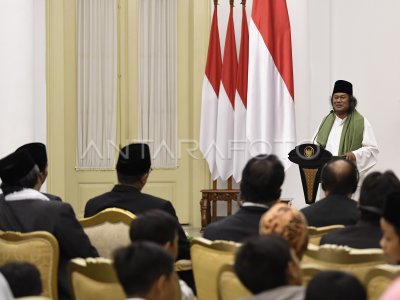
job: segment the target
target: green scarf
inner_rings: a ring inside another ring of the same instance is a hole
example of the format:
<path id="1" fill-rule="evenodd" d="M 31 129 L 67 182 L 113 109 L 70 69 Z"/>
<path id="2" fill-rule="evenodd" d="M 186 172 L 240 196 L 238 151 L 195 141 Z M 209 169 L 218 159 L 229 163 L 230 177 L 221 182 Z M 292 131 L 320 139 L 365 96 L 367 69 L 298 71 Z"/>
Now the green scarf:
<path id="1" fill-rule="evenodd" d="M 341 156 L 348 152 L 350 152 L 359 149 L 362 145 L 364 126 L 364 117 L 355 110 L 348 115 L 343 126 L 340 141 L 338 156 Z M 336 117 L 333 111 L 322 123 L 319 129 L 319 132 L 316 140 L 319 145 L 324 148 L 326 147 L 327 141 L 332 127 Z"/>

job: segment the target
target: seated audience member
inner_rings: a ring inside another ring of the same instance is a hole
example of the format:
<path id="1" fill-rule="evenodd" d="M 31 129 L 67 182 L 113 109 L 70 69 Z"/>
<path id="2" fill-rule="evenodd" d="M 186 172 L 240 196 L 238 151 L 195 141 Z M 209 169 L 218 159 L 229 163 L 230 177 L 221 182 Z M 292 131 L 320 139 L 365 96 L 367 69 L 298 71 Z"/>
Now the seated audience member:
<path id="1" fill-rule="evenodd" d="M 24 150 L 28 151 L 31 157 L 39 169 L 39 183 L 37 187 L 34 188 L 39 192 L 48 175 L 48 163 L 46 147 L 43 143 L 28 143 L 18 148 L 16 151 Z M 60 197 L 50 194 L 46 193 L 42 193 L 51 200 L 62 201 Z"/>
<path id="2" fill-rule="evenodd" d="M 307 223 L 303 214 L 297 210 L 283 203 L 277 203 L 270 208 L 261 218 L 260 223 L 260 235 L 266 235 L 274 233 L 284 237 L 295 251 L 299 260 L 301 260 L 305 250 L 307 249 L 308 241 L 308 232 Z"/>
<path id="3" fill-rule="evenodd" d="M 0 271 L 0 299 L 5 300 L 13 300 L 14 298 L 12 294 L 11 290 L 7 281 Z"/>
<path id="4" fill-rule="evenodd" d="M 153 242 L 161 246 L 176 259 L 178 255 L 178 234 L 179 224 L 175 218 L 161 210 L 152 210 L 140 215 L 135 219 L 132 222 L 130 230 L 130 237 L 132 242 L 143 241 L 148 241 Z M 195 299 L 192 289 L 182 280 L 178 281 L 180 282 L 182 300 L 186 300 Z M 193 275 L 191 271 L 184 271 L 186 272 L 190 272 L 191 285 L 194 285 Z M 184 276 L 184 280 L 188 278 L 190 276 Z"/>
<path id="5" fill-rule="evenodd" d="M 42 286 L 40 274 L 37 268 L 33 265 L 29 263 L 21 262 L 15 262 L 6 264 L 0 267 L 0 271 L 6 279 L 15 298 L 21 297 L 36 296 L 41 295 L 42 291 Z"/>
<path id="6" fill-rule="evenodd" d="M 137 215 L 141 214 L 152 209 L 159 209 L 168 213 L 178 220 L 174 207 L 169 201 L 150 195 L 140 192 L 147 182 L 151 169 L 151 159 L 149 146 L 146 144 L 130 144 L 121 149 L 116 167 L 118 182 L 111 191 L 98 196 L 89 200 L 86 205 L 84 217 L 90 217 L 107 208 L 115 207 L 127 210 Z M 178 259 L 190 259 L 190 246 L 184 231 L 179 225 L 179 254 Z"/>
<path id="7" fill-rule="evenodd" d="M 358 178 L 358 172 L 355 164 L 352 162 L 343 158 L 335 158 L 328 162 L 323 168 L 321 175 L 321 179 L 322 189 L 324 190 L 326 197 L 301 210 L 305 216 L 309 225 L 317 227 L 339 224 L 350 225 L 357 223 L 359 219 L 359 212 L 357 207 L 357 203 L 350 198 L 357 188 Z"/>
<path id="8" fill-rule="evenodd" d="M 301 271 L 298 259 L 294 251 L 290 246 L 287 240 L 280 236 L 275 234 L 253 237 L 247 240 L 239 249 L 235 258 L 234 268 L 238 277 L 245 287 L 256 295 L 248 299 L 254 300 L 258 299 L 271 300 L 297 300 L 304 299 L 304 287 L 301 286 Z"/>
<path id="9" fill-rule="evenodd" d="M 67 264 L 70 259 L 77 257 L 93 257 L 98 256 L 96 249 L 91 245 L 89 240 L 75 216 L 74 212 L 70 204 L 57 201 L 51 201 L 45 196 L 36 190 L 34 187 L 40 184 L 39 174 L 39 170 L 26 150 L 22 150 L 13 153 L 0 160 L 0 177 L 2 181 L 1 188 L 4 195 L 0 195 L 0 230 L 18 231 L 22 232 L 41 231 L 46 231 L 54 235 L 58 242 L 60 251 L 58 277 L 59 295 L 59 299 L 69 299 L 69 288 L 67 278 Z"/>
<path id="10" fill-rule="evenodd" d="M 309 283 L 307 287 L 305 300 L 367 300 L 367 295 L 364 286 L 360 283 L 358 279 L 351 274 L 339 271 L 324 271 L 317 274 Z"/>
<path id="11" fill-rule="evenodd" d="M 248 161 L 242 173 L 242 180 L 240 184 L 240 195 L 242 203 L 240 209 L 234 214 L 225 218 L 218 222 L 209 224 L 205 229 L 203 237 L 210 240 L 226 240 L 240 242 L 249 237 L 259 235 L 259 222 L 262 215 L 279 199 L 281 192 L 281 186 L 283 183 L 285 175 L 283 165 L 275 155 L 258 155 Z"/>
<path id="12" fill-rule="evenodd" d="M 175 292 L 176 274 L 174 271 L 174 259 L 172 255 L 164 250 L 161 246 L 151 242 L 135 242 L 128 246 L 118 249 L 114 254 L 114 266 L 120 282 L 129 300 L 130 299 L 163 300 L 170 300 L 175 299 Z"/>
<path id="13" fill-rule="evenodd" d="M 380 222 L 381 227 L 383 235 L 380 244 L 389 263 L 394 264 L 400 265 L 400 188 L 399 188 L 392 192 L 388 195 L 384 205 L 383 212 Z"/>
<path id="14" fill-rule="evenodd" d="M 380 248 L 380 242 L 382 235 L 379 222 L 385 200 L 388 194 L 400 185 L 400 181 L 392 171 L 386 171 L 385 173 L 377 172 L 370 173 L 365 179 L 361 188 L 359 203 L 360 217 L 360 221 L 355 225 L 348 226 L 342 229 L 338 229 L 323 236 L 319 244 L 330 244 L 345 245 L 354 248 L 362 249 L 369 248 Z"/>

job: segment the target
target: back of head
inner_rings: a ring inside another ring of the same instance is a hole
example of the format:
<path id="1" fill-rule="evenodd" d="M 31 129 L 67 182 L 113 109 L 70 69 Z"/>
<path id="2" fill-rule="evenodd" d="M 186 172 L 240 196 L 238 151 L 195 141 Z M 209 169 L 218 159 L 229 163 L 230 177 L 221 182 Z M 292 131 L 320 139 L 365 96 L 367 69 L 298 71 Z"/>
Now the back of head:
<path id="1" fill-rule="evenodd" d="M 306 291 L 306 295 L 305 300 L 339 300 L 337 299 L 366 300 L 367 296 L 365 289 L 358 279 L 352 275 L 344 272 L 338 271 L 325 271 L 319 273 L 310 281 Z"/>
<path id="2" fill-rule="evenodd" d="M 133 143 L 135 144 L 130 144 L 122 148 L 120 151 L 116 167 L 118 179 L 119 182 L 123 184 L 131 184 L 136 182 L 150 170 L 151 166 L 151 159 L 149 146 L 147 144 L 137 143 Z"/>
<path id="3" fill-rule="evenodd" d="M 19 297 L 36 296 L 40 295 L 42 292 L 42 286 L 40 274 L 37 268 L 33 265 L 29 263 L 21 262 L 15 262 L 6 264 L 0 267 L 0 271 L 6 279 L 15 298 Z"/>
<path id="4" fill-rule="evenodd" d="M 321 179 L 322 189 L 327 192 L 331 194 L 341 194 L 345 195 L 354 193 L 356 191 L 359 177 L 359 174 L 356 165 L 352 162 L 343 158 L 334 158 L 327 163 L 323 168 L 321 174 Z"/>
<path id="5" fill-rule="evenodd" d="M 285 176 L 284 167 L 276 155 L 258 155 L 248 161 L 242 173 L 242 180 L 240 185 L 241 195 L 242 199 L 247 202 L 264 203 L 270 203 L 276 200 L 280 197 L 281 189 Z"/>
<path id="6" fill-rule="evenodd" d="M 397 188 L 390 192 L 387 196 L 384 205 L 382 214 L 382 218 L 383 218 L 395 228 L 396 234 L 400 236 L 400 189 L 398 186 Z"/>
<path id="7" fill-rule="evenodd" d="M 308 225 L 303 213 L 294 208 L 290 207 L 284 203 L 277 203 L 270 208 L 260 219 L 260 235 L 265 235 L 274 233 L 284 237 L 295 251 L 298 258 L 301 259 L 305 250 L 307 249 L 308 241 Z"/>
<path id="8" fill-rule="evenodd" d="M 173 275 L 174 267 L 174 258 L 160 246 L 151 242 L 135 242 L 130 245 L 116 250 L 114 254 L 114 266 L 120 282 L 127 296 L 144 296 L 150 292 L 154 283 L 162 276 L 168 278 Z"/>
<path id="9" fill-rule="evenodd" d="M 33 160 L 38 167 L 41 172 L 47 167 L 48 162 L 47 155 L 46 146 L 42 143 L 34 142 L 36 143 L 29 143 L 22 146 L 17 149 L 16 151 L 24 150 L 28 151 Z"/>
<path id="10" fill-rule="evenodd" d="M 33 188 L 36 184 L 38 182 L 39 170 L 37 166 L 29 154 L 26 150 L 20 150 L 9 155 L 5 157 L 0 160 L 0 177 L 2 181 L 1 187 L 3 191 L 4 195 L 6 195 L 12 192 L 20 190 L 24 188 Z"/>
<path id="11" fill-rule="evenodd" d="M 290 247 L 288 242 L 283 237 L 273 234 L 272 235 L 260 236 L 249 239 L 241 246 L 236 255 L 235 259 L 234 268 L 237 275 L 241 281 L 252 293 L 257 294 L 267 290 L 282 286 L 287 285 L 288 281 L 287 274 L 288 265 L 291 260 Z"/>
<path id="12" fill-rule="evenodd" d="M 383 173 L 379 172 L 373 172 L 368 175 L 364 180 L 361 188 L 359 202 L 359 206 L 361 213 L 361 219 L 371 222 L 378 223 L 381 215 L 385 200 L 390 193 L 400 186 L 400 181 L 392 171 L 387 171 Z"/>
<path id="13" fill-rule="evenodd" d="M 174 217 L 163 211 L 159 210 L 151 210 L 142 215 L 140 215 L 132 221 L 130 229 L 130 237 L 133 242 L 138 241 L 148 241 L 153 242 L 162 246 L 169 242 L 173 242 L 178 233 L 179 226 L 178 222 Z"/>

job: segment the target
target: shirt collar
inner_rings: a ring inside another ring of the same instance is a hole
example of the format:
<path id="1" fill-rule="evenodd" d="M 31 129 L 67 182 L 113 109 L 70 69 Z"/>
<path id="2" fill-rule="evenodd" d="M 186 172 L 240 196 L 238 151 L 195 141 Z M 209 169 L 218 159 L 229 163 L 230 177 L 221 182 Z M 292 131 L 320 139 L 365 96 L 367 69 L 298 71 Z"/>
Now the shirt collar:
<path id="1" fill-rule="evenodd" d="M 5 196 L 5 200 L 8 201 L 27 200 L 39 200 L 50 201 L 50 199 L 41 193 L 33 189 L 29 188 L 25 188 L 19 191 L 15 192 L 14 192 Z"/>
<path id="2" fill-rule="evenodd" d="M 244 207 L 259 207 L 269 209 L 269 206 L 264 204 L 251 202 L 243 202 L 241 206 Z"/>
<path id="3" fill-rule="evenodd" d="M 335 122 L 337 122 L 340 124 L 338 125 L 343 125 L 345 121 L 346 121 L 348 116 L 346 116 L 346 117 L 342 119 L 340 118 L 336 115 L 335 116 Z"/>

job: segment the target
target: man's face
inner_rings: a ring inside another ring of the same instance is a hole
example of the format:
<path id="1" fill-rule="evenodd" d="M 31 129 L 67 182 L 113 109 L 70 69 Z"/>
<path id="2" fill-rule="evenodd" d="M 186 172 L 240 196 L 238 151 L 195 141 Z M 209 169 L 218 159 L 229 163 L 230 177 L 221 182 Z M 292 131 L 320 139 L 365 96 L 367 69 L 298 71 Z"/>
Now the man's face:
<path id="1" fill-rule="evenodd" d="M 396 264 L 400 262 L 400 241 L 399 236 L 395 230 L 394 226 L 389 223 L 383 218 L 381 218 L 380 222 L 381 228 L 383 235 L 380 241 L 380 244 L 387 259 L 389 263 L 394 264 Z"/>
<path id="2" fill-rule="evenodd" d="M 344 93 L 334 93 L 332 97 L 332 103 L 335 113 L 340 115 L 343 114 L 347 114 L 349 110 L 350 106 L 350 99 L 348 94 Z"/>

